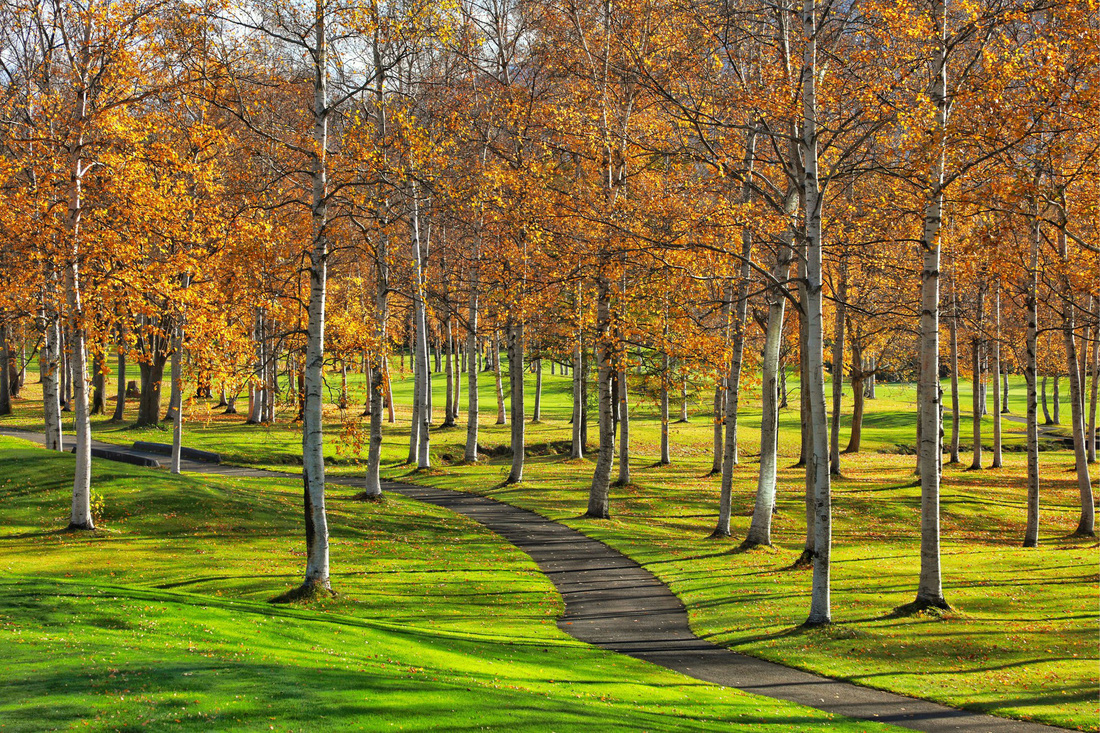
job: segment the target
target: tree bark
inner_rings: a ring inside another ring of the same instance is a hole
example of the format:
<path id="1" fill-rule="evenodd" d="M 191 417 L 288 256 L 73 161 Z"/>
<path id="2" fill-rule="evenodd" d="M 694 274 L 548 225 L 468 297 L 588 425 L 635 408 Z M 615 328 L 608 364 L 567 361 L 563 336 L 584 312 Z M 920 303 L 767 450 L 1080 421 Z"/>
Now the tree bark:
<path id="1" fill-rule="evenodd" d="M 11 386 L 10 382 L 12 354 L 10 348 L 10 330 L 7 323 L 2 323 L 0 327 L 0 415 L 8 415 L 12 413 L 11 392 Z"/>
<path id="2" fill-rule="evenodd" d="M 853 395 L 853 406 L 850 439 L 843 453 L 850 454 L 859 453 L 861 445 L 861 435 L 865 404 L 865 381 L 864 360 L 859 338 L 853 337 L 851 345 L 852 362 L 851 373 L 851 383 Z"/>
<path id="3" fill-rule="evenodd" d="M 1075 334 L 1075 299 L 1074 288 L 1068 277 L 1063 274 L 1062 329 L 1064 349 L 1070 388 L 1071 426 L 1081 508 L 1079 523 L 1074 536 L 1096 537 L 1095 524 L 1095 500 L 1092 488 L 1085 445 L 1086 438 L 1085 429 L 1083 391 L 1078 363 Z M 1064 264 L 1069 262 L 1064 224 L 1058 233 L 1060 251 Z"/>
<path id="4" fill-rule="evenodd" d="M 491 358 L 495 382 L 497 405 L 497 414 L 496 425 L 507 425 L 507 417 L 503 389 L 502 373 L 500 353 L 499 331 L 494 328 L 492 339 L 492 346 L 493 352 Z"/>
<path id="5" fill-rule="evenodd" d="M 445 330 L 445 338 L 446 346 L 444 368 L 446 385 L 445 416 L 441 427 L 448 428 L 454 426 L 456 420 L 454 397 L 456 388 L 455 383 L 455 365 L 454 342 L 452 326 L 452 320 L 448 314 Z"/>
<path id="6" fill-rule="evenodd" d="M 830 475 L 840 476 L 840 454 L 839 441 L 841 412 L 844 380 L 843 375 L 845 344 L 847 273 L 847 259 L 842 257 L 839 272 L 839 280 L 836 295 L 833 351 L 832 356 L 832 403 L 830 433 Z"/>
<path id="7" fill-rule="evenodd" d="M 1023 543 L 1024 547 L 1038 547 L 1038 534 L 1040 514 L 1038 428 L 1037 367 L 1038 313 L 1037 314 L 1040 226 L 1040 220 L 1037 211 L 1033 214 L 1026 298 L 1027 327 L 1025 339 L 1025 376 L 1027 387 L 1027 412 L 1026 419 L 1027 441 L 1027 522 Z"/>
<path id="8" fill-rule="evenodd" d="M 984 397 L 983 392 L 984 379 L 981 356 L 984 324 L 984 309 L 985 287 L 984 283 L 979 283 L 977 296 L 975 333 L 972 338 L 972 413 L 973 427 L 972 434 L 973 438 L 971 470 L 979 470 L 983 469 L 982 460 L 982 421 Z"/>
<path id="9" fill-rule="evenodd" d="M 585 416 L 585 397 L 583 376 L 584 372 L 583 357 L 584 353 L 583 340 L 583 329 L 580 284 L 576 290 L 576 331 L 573 348 L 573 360 L 574 366 L 572 374 L 573 415 L 572 424 L 571 458 L 576 459 L 583 458 L 585 450 L 583 435 Z"/>
<path id="10" fill-rule="evenodd" d="M 1047 387 L 1048 377 L 1043 375 L 1041 382 L 1041 404 L 1044 417 L 1044 425 L 1052 425 L 1054 422 L 1050 414 L 1047 397 Z"/>
<path id="11" fill-rule="evenodd" d="M 624 366 L 618 373 L 618 392 L 619 440 L 619 457 L 617 486 L 628 486 L 631 482 L 631 477 L 629 461 L 630 454 L 629 449 L 630 424 L 628 394 L 627 370 Z"/>
<path id="12" fill-rule="evenodd" d="M 468 404 L 467 413 L 467 429 L 464 453 L 464 462 L 473 463 L 478 460 L 478 456 L 479 386 L 479 372 L 477 344 L 478 340 L 478 324 L 479 310 L 478 293 L 480 285 L 478 281 L 479 276 L 476 267 L 472 269 L 468 300 L 467 371 Z M 477 250 L 475 250 L 475 260 L 477 256 Z"/>
<path id="13" fill-rule="evenodd" d="M 534 396 L 534 401 L 532 415 L 532 423 L 541 423 L 541 407 L 543 379 L 543 371 L 542 360 L 541 356 L 535 360 L 535 365 L 534 365 L 536 377 Z"/>
<path id="14" fill-rule="evenodd" d="M 1000 407 L 1001 403 L 1001 300 L 1000 287 L 998 286 L 996 293 L 994 306 L 995 332 L 995 338 L 993 344 L 993 372 L 991 378 L 993 389 L 993 453 L 991 468 L 998 468 L 1002 467 L 1003 442 L 1002 437 L 1002 423 Z"/>
<path id="15" fill-rule="evenodd" d="M 666 350 L 662 355 L 661 383 L 660 396 L 660 410 L 661 432 L 659 465 L 666 466 L 671 464 L 670 454 L 669 415 L 669 377 L 670 359 Z M 666 337 L 667 335 L 667 324 L 666 326 Z"/>
<path id="16" fill-rule="evenodd" d="M 770 546 L 772 521 L 776 498 L 778 458 L 778 381 L 779 359 L 786 300 L 780 286 L 774 285 L 769 290 L 767 324 L 762 360 L 762 417 L 760 437 L 761 454 L 754 509 L 748 533 L 741 547 L 749 547 L 761 545 Z M 772 274 L 775 283 L 784 283 L 788 276 L 791 256 L 789 247 L 783 245 L 777 255 Z M 722 493 L 728 532 L 729 498 L 732 492 L 732 461 L 724 467 Z M 792 195 L 790 200 L 797 201 Z"/>
<path id="17" fill-rule="evenodd" d="M 310 288 L 307 309 L 307 326 L 302 440 L 303 460 L 303 493 L 306 541 L 306 570 L 301 590 L 305 593 L 315 592 L 319 588 L 330 589 L 329 554 L 329 535 L 325 502 L 325 471 L 323 449 L 323 378 L 328 248 L 327 231 L 328 202 L 327 189 L 327 158 L 329 113 L 327 91 L 327 10 L 325 0 L 318 0 L 315 13 L 314 82 L 313 118 L 314 126 L 314 151 L 310 159 L 312 239 L 309 255 L 309 274 Z"/>
<path id="18" fill-rule="evenodd" d="M 614 442 L 615 434 L 613 416 L 614 406 L 611 399 L 612 359 L 613 346 L 610 341 L 611 311 L 610 287 L 603 277 L 597 280 L 596 294 L 597 298 L 595 340 L 598 365 L 598 411 L 600 443 L 590 489 L 586 517 L 609 519 L 609 498 L 610 478 L 614 460 Z"/>
<path id="19" fill-rule="evenodd" d="M 961 412 L 960 407 L 958 369 L 959 364 L 958 357 L 957 323 L 958 319 L 958 307 L 953 283 L 952 302 L 953 306 L 950 327 L 950 353 L 951 375 L 952 418 L 950 444 L 950 464 L 956 464 L 960 462 L 959 444 L 960 432 L 960 418 Z"/>
<path id="20" fill-rule="evenodd" d="M 808 371 L 806 388 L 809 393 L 812 454 L 816 459 L 807 463 L 813 487 L 815 545 L 810 610 L 806 624 L 814 625 L 831 623 L 830 579 L 831 573 L 831 481 L 827 459 L 829 450 L 825 392 L 823 355 L 822 200 L 819 187 L 816 83 L 818 72 L 816 61 L 817 49 L 816 0 L 803 0 L 802 19 L 805 42 L 802 73 L 803 114 L 801 144 L 804 174 L 803 197 L 805 209 L 806 274 L 807 356 Z"/>
<path id="21" fill-rule="evenodd" d="M 509 382 L 512 420 L 511 429 L 511 440 L 512 460 L 509 474 L 505 483 L 510 484 L 522 482 L 525 456 L 524 387 L 525 375 L 524 360 L 525 352 L 524 325 L 522 321 L 508 324 Z"/>
<path id="22" fill-rule="evenodd" d="M 1091 360 L 1091 371 L 1092 375 L 1088 414 L 1087 447 L 1087 461 L 1091 464 L 1096 463 L 1096 446 L 1098 438 L 1097 425 L 1098 391 L 1100 393 L 1100 320 L 1094 322 L 1092 329 Z M 1097 301 L 1092 299 L 1093 313 L 1096 315 Z"/>
<path id="23" fill-rule="evenodd" d="M 919 449 L 921 493 L 921 570 L 915 602 L 916 607 L 949 608 L 943 596 L 940 556 L 940 490 L 942 463 L 942 394 L 939 381 L 940 275 L 940 233 L 942 222 L 944 171 L 946 160 L 945 134 L 947 118 L 946 5 L 944 0 L 932 0 L 932 14 L 937 35 L 933 61 L 933 81 L 930 96 L 936 108 L 934 136 L 940 146 L 929 177 L 929 194 L 925 207 L 921 241 L 923 257 L 921 292 L 920 353 L 921 383 L 922 390 L 920 418 L 922 430 Z"/>

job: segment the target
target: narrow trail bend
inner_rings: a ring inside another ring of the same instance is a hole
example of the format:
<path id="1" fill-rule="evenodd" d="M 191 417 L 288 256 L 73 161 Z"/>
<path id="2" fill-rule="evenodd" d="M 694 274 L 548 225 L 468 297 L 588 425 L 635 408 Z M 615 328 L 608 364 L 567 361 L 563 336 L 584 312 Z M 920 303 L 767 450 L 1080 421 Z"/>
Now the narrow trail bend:
<path id="1" fill-rule="evenodd" d="M 563 596 L 565 612 L 558 622 L 559 628 L 579 640 L 661 666 L 696 679 L 778 699 L 795 702 L 835 714 L 931 732 L 1000 733 L 1035 733 L 1065 729 L 959 710 L 939 704 L 831 679 L 741 654 L 699 638 L 690 630 L 685 607 L 666 585 L 632 559 L 602 543 L 533 512 L 474 494 L 386 481 L 382 489 L 435 505 L 474 519 L 528 554 Z M 183 460 L 180 468 L 188 472 L 259 478 L 300 478 L 295 474 Z M 92 446 L 164 461 L 166 457 L 95 441 Z M 43 442 L 43 435 L 0 427 L 0 434 Z M 360 488 L 364 481 L 348 478 L 329 478 L 328 483 Z"/>

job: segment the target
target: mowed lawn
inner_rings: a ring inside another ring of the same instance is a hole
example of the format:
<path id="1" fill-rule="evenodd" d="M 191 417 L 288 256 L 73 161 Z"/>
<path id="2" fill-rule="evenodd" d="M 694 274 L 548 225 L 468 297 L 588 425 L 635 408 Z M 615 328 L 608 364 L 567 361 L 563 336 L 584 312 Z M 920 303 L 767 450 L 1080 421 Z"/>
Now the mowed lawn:
<path id="1" fill-rule="evenodd" d="M 798 416 L 794 408 L 782 413 L 780 493 L 774 550 L 737 551 L 752 506 L 759 436 L 759 399 L 750 386 L 740 432 L 742 463 L 735 472 L 733 542 L 706 539 L 716 519 L 718 480 L 709 474 L 712 421 L 706 411 L 710 396 L 704 388 L 693 398 L 691 422 L 673 425 L 673 467 L 656 467 L 660 426 L 644 383 L 632 387 L 632 485 L 613 489 L 611 521 L 581 520 L 592 463 L 567 459 L 563 449 L 569 437 L 569 380 L 544 372 L 543 423 L 527 426 L 529 455 L 524 484 L 506 487 L 508 427 L 496 426 L 491 374 L 482 374 L 481 444 L 495 455 L 475 466 L 456 465 L 465 435 L 464 410 L 458 428 L 433 430 L 433 471 L 413 473 L 403 462 L 408 450 L 408 375 L 394 381 L 397 423 L 387 427 L 385 458 L 387 476 L 486 494 L 560 520 L 627 553 L 671 585 L 687 605 L 696 633 L 741 651 L 829 675 L 968 708 L 1088 730 L 1097 730 L 1098 549 L 1095 540 L 1067 537 L 1076 526 L 1078 499 L 1068 450 L 1043 452 L 1041 547 L 1021 550 L 1025 515 L 1023 425 L 1006 420 L 1005 468 L 970 472 L 968 453 L 960 466 L 946 466 L 942 499 L 945 595 L 956 610 L 943 615 L 898 616 L 894 610 L 914 597 L 919 569 L 919 489 L 913 486 L 914 392 L 911 385 L 879 384 L 878 399 L 868 402 L 862 453 L 842 456 L 843 477 L 834 483 L 833 628 L 807 632 L 799 627 L 808 612 L 810 572 L 790 569 L 805 536 L 802 469 L 788 468 L 798 456 Z M 243 426 L 243 416 L 223 416 L 197 401 L 187 407 L 186 444 L 220 450 L 230 462 L 300 470 L 300 432 L 289 421 L 296 409 L 288 403 L 274 426 Z M 360 473 L 366 433 L 359 409 L 329 409 L 328 447 L 330 474 Z M 263 523 L 284 544 L 261 554 L 264 561 L 286 567 L 278 589 L 292 586 L 300 570 L 300 498 L 290 488 L 284 511 L 274 511 Z M 114 424 L 96 421 L 96 437 L 119 444 L 169 433 Z M 37 427 L 41 407 L 27 400 L 2 425 Z M 374 508 L 333 502 L 333 511 L 375 521 Z M 970 444 L 969 384 L 962 384 L 962 444 Z M 1010 394 L 1011 410 L 1022 415 L 1023 380 L 1014 378 Z M 398 499 L 384 505 L 389 510 L 438 512 Z M 442 421 L 443 379 L 435 378 L 436 424 Z M 348 569 L 334 553 L 334 582 L 341 587 Z M 334 543 L 349 541 L 340 522 L 333 524 Z M 224 587 L 227 596 L 248 597 L 249 587 Z M 62 489 L 53 511 L 60 523 L 66 500 Z M 352 402 L 363 397 L 359 379 L 352 377 Z M 989 415 L 982 422 L 986 444 L 992 441 Z M 798 407 L 797 381 L 791 380 L 791 407 Z M 108 516 L 119 499 L 104 491 Z M 842 420 L 842 447 L 847 441 L 848 423 Z"/>
<path id="2" fill-rule="evenodd" d="M 101 462 L 95 471 L 96 492 L 105 499 L 100 530 L 87 534 L 62 533 L 73 458 L 0 437 L 0 656 L 0 730 L 521 730 L 839 730 L 886 730 L 889 726 L 849 721 L 804 707 L 707 684 L 577 642 L 557 629 L 561 599 L 528 557 L 473 522 L 437 508 L 393 496 L 381 503 L 331 502 L 333 581 L 339 596 L 304 606 L 274 606 L 266 602 L 300 578 L 303 554 L 299 518 L 301 488 L 297 481 L 184 476 Z"/>

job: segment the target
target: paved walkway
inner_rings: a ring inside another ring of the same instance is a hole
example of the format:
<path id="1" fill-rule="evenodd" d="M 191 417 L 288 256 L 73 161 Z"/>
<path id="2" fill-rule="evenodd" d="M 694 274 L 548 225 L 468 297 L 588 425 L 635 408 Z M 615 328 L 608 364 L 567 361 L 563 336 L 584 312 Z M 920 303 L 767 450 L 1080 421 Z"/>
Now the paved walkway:
<path id="1" fill-rule="evenodd" d="M 920 731 L 964 731 L 968 733 L 1035 733 L 1063 729 L 973 713 L 811 674 L 730 651 L 697 637 L 689 628 L 685 607 L 666 585 L 636 562 L 604 544 L 535 513 L 477 495 L 442 489 L 386 482 L 383 489 L 452 510 L 477 521 L 529 554 L 560 592 L 567 608 L 558 626 L 577 639 L 659 665 L 697 679 L 774 698 L 791 701 L 836 714 L 897 725 Z M 184 460 L 180 465 L 184 471 L 247 477 L 299 477 L 291 474 Z M 0 428 L 0 434 L 42 441 L 42 435 Z M 329 483 L 353 487 L 362 486 L 362 480 L 330 478 Z M 113 448 L 136 456 L 158 456 L 96 442 L 94 447 Z"/>

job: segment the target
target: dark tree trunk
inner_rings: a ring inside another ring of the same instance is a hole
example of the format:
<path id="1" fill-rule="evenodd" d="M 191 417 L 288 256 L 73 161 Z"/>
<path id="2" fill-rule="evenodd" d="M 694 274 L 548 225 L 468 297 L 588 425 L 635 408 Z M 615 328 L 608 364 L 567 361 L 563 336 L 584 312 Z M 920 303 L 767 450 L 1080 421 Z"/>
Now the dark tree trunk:
<path id="1" fill-rule="evenodd" d="M 93 368 L 92 383 L 93 393 L 92 404 L 90 410 L 90 415 L 99 415 L 104 413 L 105 409 L 105 386 L 104 363 L 103 356 L 98 353 L 94 356 L 93 363 Z"/>
<path id="2" fill-rule="evenodd" d="M 139 401 L 139 413 L 136 425 L 140 427 L 158 425 L 160 420 L 161 398 L 161 389 L 166 358 L 154 355 L 152 363 L 140 363 L 141 385 L 141 393 Z"/>

